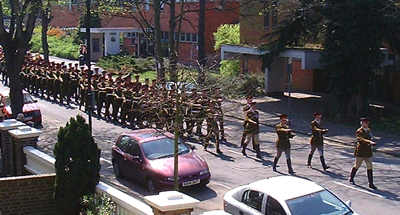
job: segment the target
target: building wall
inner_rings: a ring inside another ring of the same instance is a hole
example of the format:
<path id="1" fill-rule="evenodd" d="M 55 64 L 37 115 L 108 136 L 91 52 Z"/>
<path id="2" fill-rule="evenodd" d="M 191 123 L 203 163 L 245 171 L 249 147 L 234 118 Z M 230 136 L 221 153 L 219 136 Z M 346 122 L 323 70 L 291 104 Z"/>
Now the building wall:
<path id="1" fill-rule="evenodd" d="M 34 214 L 49 215 L 56 215 L 55 201 L 53 197 L 55 178 L 55 174 L 47 174 L 43 175 L 26 176 L 16 177 L 0 178 L 0 214 L 7 215 Z"/>
<path id="2" fill-rule="evenodd" d="M 305 70 L 301 69 L 301 60 L 295 59 L 292 62 L 292 89 L 294 90 L 307 91 L 313 91 L 313 70 Z"/>
<path id="3" fill-rule="evenodd" d="M 267 8 L 266 3 L 270 1 L 245 1 L 241 4 L 240 11 L 240 38 L 241 44 L 244 44 L 254 46 L 259 46 L 263 44 L 267 44 L 274 41 L 278 39 L 278 35 L 272 34 L 275 31 L 279 29 L 279 26 L 286 18 L 291 12 L 291 10 L 296 4 L 297 0 L 280 0 L 279 10 L 275 12 L 276 16 L 275 17 L 272 10 L 268 10 L 268 12 L 263 8 Z M 274 23 L 274 17 L 278 20 Z M 265 25 L 266 19 L 269 24 Z"/>
<path id="4" fill-rule="evenodd" d="M 233 24 L 239 22 L 239 1 L 235 0 L 226 0 L 221 8 L 221 1 L 207 1 L 206 5 L 205 46 L 206 55 L 213 55 L 217 53 L 214 50 L 214 45 L 215 43 L 213 33 L 216 32 L 219 26 L 225 24 Z M 77 27 L 79 23 L 80 12 L 75 5 L 71 10 L 67 7 L 54 6 L 54 14 L 61 14 L 64 16 L 55 16 L 51 22 L 50 25 L 54 27 Z M 188 2 L 184 4 L 184 11 L 191 11 L 184 14 L 185 19 L 180 26 L 181 32 L 197 34 L 198 32 L 198 10 L 199 6 L 198 2 Z M 103 15 L 101 18 L 101 27 L 106 28 L 131 28 L 136 30 L 134 31 L 142 31 L 140 25 L 133 18 L 114 16 L 107 16 Z M 179 56 L 179 60 L 182 61 L 191 60 L 187 63 L 192 63 L 192 56 L 197 56 L 197 48 L 191 48 L 191 46 L 195 46 L 196 42 L 181 42 L 182 47 L 180 47 L 179 52 L 183 56 Z M 160 16 L 160 21 L 161 29 L 164 33 L 169 31 L 169 7 L 165 6 Z M 143 14 L 147 20 L 153 20 L 154 15 L 154 11 L 151 9 Z M 123 49 L 133 52 L 130 42 L 124 40 L 122 49 Z M 176 9 L 176 15 L 181 14 L 181 4 L 177 2 Z M 175 30 L 178 31 L 178 25 Z"/>

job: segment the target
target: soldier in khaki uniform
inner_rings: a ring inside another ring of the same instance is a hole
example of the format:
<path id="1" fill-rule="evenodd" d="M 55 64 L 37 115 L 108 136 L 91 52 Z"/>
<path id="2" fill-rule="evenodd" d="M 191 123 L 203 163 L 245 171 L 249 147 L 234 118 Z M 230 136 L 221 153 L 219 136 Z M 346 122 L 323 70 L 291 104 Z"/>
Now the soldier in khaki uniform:
<path id="1" fill-rule="evenodd" d="M 356 135 L 357 141 L 355 150 L 354 154 L 356 158 L 355 163 L 351 171 L 349 182 L 350 180 L 350 183 L 355 184 L 354 179 L 355 176 L 357 171 L 361 165 L 363 161 L 366 163 L 367 169 L 367 174 L 368 178 L 369 186 L 372 189 L 377 189 L 373 182 L 372 158 L 373 156 L 372 147 L 377 144 L 375 142 L 371 140 L 373 137 L 371 131 L 369 127 L 369 120 L 366 118 L 361 118 L 360 121 L 361 127 L 356 131 Z"/>
<path id="2" fill-rule="evenodd" d="M 204 150 L 207 150 L 211 137 L 214 137 L 215 141 L 216 152 L 219 154 L 221 154 L 222 153 L 219 148 L 220 139 L 219 138 L 219 129 L 217 119 L 218 115 L 216 110 L 215 109 L 215 104 L 211 102 L 210 101 L 209 108 L 207 111 L 207 120 L 206 118 L 207 124 L 207 136 L 205 137 Z"/>
<path id="3" fill-rule="evenodd" d="M 316 150 L 318 150 L 320 156 L 320 160 L 323 168 L 325 171 L 330 167 L 326 165 L 323 152 L 323 135 L 327 133 L 329 129 L 325 129 L 321 127 L 321 122 L 322 114 L 317 112 L 318 113 L 314 113 L 314 119 L 311 123 L 312 134 L 310 142 L 311 146 L 311 150 L 309 155 L 308 158 L 307 165 L 310 169 L 312 167 L 311 164 L 312 158 L 315 151 Z"/>
<path id="4" fill-rule="evenodd" d="M 289 128 L 288 123 L 288 117 L 286 114 L 282 114 L 281 116 L 280 114 L 280 123 L 276 125 L 276 132 L 278 136 L 278 138 L 276 142 L 277 154 L 274 160 L 273 167 L 273 171 L 276 171 L 276 167 L 280 157 L 283 152 L 284 152 L 287 160 L 288 172 L 290 174 L 294 174 L 294 173 L 291 162 L 290 151 L 290 139 L 294 137 L 296 135 L 292 134 L 292 129 Z"/>
<path id="5" fill-rule="evenodd" d="M 253 144 L 257 154 L 257 158 L 261 158 L 260 148 L 259 141 L 259 113 L 256 109 L 255 102 L 251 102 L 250 104 L 250 108 L 246 113 L 246 115 L 244 125 L 245 140 L 242 147 L 242 155 L 247 156 L 246 152 L 246 148 L 252 139 L 253 140 Z"/>

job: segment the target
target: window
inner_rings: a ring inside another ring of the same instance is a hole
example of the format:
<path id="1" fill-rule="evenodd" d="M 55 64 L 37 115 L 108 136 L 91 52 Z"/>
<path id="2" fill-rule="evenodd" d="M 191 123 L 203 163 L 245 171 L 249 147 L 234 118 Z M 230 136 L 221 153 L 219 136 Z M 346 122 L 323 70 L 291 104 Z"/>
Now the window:
<path id="1" fill-rule="evenodd" d="M 135 140 L 129 139 L 128 144 L 127 151 L 130 155 L 135 156 L 140 156 L 141 154 L 140 148 L 139 147 Z"/>
<path id="2" fill-rule="evenodd" d="M 92 39 L 93 49 L 92 47 L 93 52 L 100 52 L 100 40 L 99 38 L 96 38 Z"/>
<path id="3" fill-rule="evenodd" d="M 174 40 L 177 40 L 178 38 L 179 37 L 177 32 L 174 32 Z"/>
<path id="4" fill-rule="evenodd" d="M 189 42 L 191 41 L 191 33 L 186 33 L 186 41 Z"/>
<path id="5" fill-rule="evenodd" d="M 266 213 L 264 214 L 269 215 L 286 215 L 286 214 L 284 210 L 278 201 L 273 198 L 269 196 L 268 197 L 267 202 Z"/>
<path id="6" fill-rule="evenodd" d="M 180 41 L 185 41 L 185 33 L 180 33 Z"/>
<path id="7" fill-rule="evenodd" d="M 192 42 L 197 42 L 198 38 L 196 33 L 192 33 Z"/>
<path id="8" fill-rule="evenodd" d="M 270 24 L 270 13 L 268 12 L 267 11 L 264 15 L 264 28 L 267 29 L 269 28 Z"/>
<path id="9" fill-rule="evenodd" d="M 130 139 L 131 138 L 127 136 L 123 136 L 117 144 L 117 148 L 118 146 L 122 151 L 127 152 Z"/>
<path id="10" fill-rule="evenodd" d="M 261 211 L 264 194 L 257 191 L 250 190 L 246 190 L 248 191 L 245 191 L 242 197 L 242 202 L 248 206 L 255 209 L 259 211 Z"/>

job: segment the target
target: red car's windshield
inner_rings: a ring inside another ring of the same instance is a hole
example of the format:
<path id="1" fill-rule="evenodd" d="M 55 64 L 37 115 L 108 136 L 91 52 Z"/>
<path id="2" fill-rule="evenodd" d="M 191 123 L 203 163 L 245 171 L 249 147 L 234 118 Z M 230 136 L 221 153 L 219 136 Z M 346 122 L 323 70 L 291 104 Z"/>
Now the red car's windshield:
<path id="1" fill-rule="evenodd" d="M 27 104 L 34 103 L 34 99 L 29 95 L 30 94 L 24 93 L 24 104 Z M 5 104 L 6 106 L 10 106 L 10 98 L 9 96 L 5 96 L 5 100 L 4 98 Z"/>
<path id="2" fill-rule="evenodd" d="M 174 155 L 174 140 L 169 138 L 163 138 L 161 139 L 155 140 L 143 143 L 142 146 L 144 153 L 145 156 L 150 160 L 163 158 L 168 157 L 170 157 Z M 181 154 L 185 154 L 189 152 L 190 152 L 190 150 L 188 146 L 180 142 L 178 146 L 178 153 Z"/>

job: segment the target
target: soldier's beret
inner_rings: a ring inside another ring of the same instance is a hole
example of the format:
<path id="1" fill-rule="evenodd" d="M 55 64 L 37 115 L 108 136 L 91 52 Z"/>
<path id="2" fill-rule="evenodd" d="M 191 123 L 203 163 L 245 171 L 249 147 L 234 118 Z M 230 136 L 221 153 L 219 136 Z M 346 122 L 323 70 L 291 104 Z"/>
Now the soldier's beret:
<path id="1" fill-rule="evenodd" d="M 319 112 L 315 112 L 313 115 L 314 117 L 323 115 Z"/>
<path id="2" fill-rule="evenodd" d="M 288 115 L 286 114 L 280 114 L 279 117 L 281 119 L 287 119 L 288 117 Z"/>
<path id="3" fill-rule="evenodd" d="M 369 119 L 366 117 L 361 117 L 360 120 L 362 122 L 369 122 Z"/>

